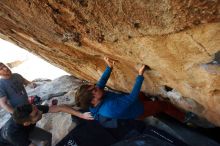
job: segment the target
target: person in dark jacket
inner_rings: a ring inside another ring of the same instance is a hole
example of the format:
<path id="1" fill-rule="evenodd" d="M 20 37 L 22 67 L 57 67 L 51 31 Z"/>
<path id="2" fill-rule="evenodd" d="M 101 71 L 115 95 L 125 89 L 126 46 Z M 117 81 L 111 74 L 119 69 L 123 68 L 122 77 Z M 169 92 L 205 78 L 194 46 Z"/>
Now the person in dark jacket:
<path id="1" fill-rule="evenodd" d="M 38 105 L 24 104 L 26 105 L 19 106 L 15 108 L 11 118 L 7 121 L 5 125 L 1 128 L 0 133 L 0 146 L 12 145 L 15 146 L 36 146 L 39 144 L 46 146 L 51 146 L 51 142 L 52 134 L 38 127 L 36 127 L 36 123 L 42 118 L 42 114 L 49 113 L 65 112 L 83 119 L 89 120 L 93 120 L 92 116 L 88 112 L 84 113 L 78 112 L 80 111 L 75 110 L 71 107 L 66 105 L 60 105 L 58 106 L 54 105 L 49 107 L 49 106 Z"/>

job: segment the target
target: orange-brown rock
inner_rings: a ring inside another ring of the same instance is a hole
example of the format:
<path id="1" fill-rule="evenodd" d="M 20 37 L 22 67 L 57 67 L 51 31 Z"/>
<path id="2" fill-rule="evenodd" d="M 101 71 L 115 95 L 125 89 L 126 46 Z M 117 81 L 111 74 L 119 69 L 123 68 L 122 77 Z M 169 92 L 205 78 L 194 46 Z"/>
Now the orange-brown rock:
<path id="1" fill-rule="evenodd" d="M 130 91 L 134 82 L 137 72 L 134 66 L 138 63 L 149 65 L 152 70 L 144 74 L 145 80 L 142 90 L 146 93 L 154 95 L 160 95 L 169 97 L 173 103 L 183 108 L 194 112 L 206 118 L 210 121 L 219 126 L 220 124 L 220 26 L 220 2 L 217 0 L 154 0 L 150 1 L 138 0 L 35 0 L 30 1 L 26 0 L 0 0 L 0 37 L 13 42 L 59 67 L 80 78 L 94 82 L 99 78 L 105 67 L 102 57 L 108 56 L 118 61 L 110 78 L 108 85 L 116 89 L 126 91 Z"/>

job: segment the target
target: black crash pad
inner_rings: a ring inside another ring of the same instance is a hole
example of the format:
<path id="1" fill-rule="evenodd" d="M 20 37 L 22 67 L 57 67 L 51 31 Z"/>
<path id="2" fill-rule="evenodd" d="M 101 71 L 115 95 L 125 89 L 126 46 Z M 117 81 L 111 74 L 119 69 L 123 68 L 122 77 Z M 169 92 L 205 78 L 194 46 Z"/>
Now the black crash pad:
<path id="1" fill-rule="evenodd" d="M 89 122 L 85 122 L 81 123 L 75 128 L 65 137 L 55 146 L 108 146 L 116 142 L 116 139 L 109 133 L 100 125 L 94 121 L 87 121 Z"/>

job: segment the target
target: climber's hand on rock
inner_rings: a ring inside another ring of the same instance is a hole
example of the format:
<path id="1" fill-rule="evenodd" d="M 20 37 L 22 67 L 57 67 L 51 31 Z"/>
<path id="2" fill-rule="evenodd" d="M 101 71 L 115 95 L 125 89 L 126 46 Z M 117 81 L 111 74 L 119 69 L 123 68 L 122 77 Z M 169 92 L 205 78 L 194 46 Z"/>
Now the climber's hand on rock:
<path id="1" fill-rule="evenodd" d="M 113 67 L 115 63 L 115 61 L 107 57 L 104 57 L 104 60 L 109 67 L 112 68 L 113 68 Z"/>
<path id="2" fill-rule="evenodd" d="M 142 65 L 138 72 L 139 75 L 143 75 L 144 71 L 145 73 L 146 67 L 145 65 L 144 65 Z"/>

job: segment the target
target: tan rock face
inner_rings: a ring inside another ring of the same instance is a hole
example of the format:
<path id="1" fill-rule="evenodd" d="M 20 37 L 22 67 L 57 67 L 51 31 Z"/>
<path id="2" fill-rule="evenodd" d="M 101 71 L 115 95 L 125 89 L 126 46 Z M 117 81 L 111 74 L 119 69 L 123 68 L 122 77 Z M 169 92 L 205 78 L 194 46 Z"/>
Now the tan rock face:
<path id="1" fill-rule="evenodd" d="M 26 1 L 28 0 L 0 0 L 0 37 L 4 39 L 9 40 L 50 62 L 78 77 L 84 79 L 94 82 L 99 78 L 105 68 L 102 58 L 105 55 L 117 60 L 117 63 L 110 79 L 108 85 L 116 89 L 126 91 L 130 91 L 134 82 L 137 72 L 134 66 L 138 63 L 142 63 L 151 67 L 151 70 L 145 74 L 145 81 L 142 89 L 145 93 L 169 97 L 173 103 L 180 107 L 194 112 L 206 118 L 219 126 L 220 122 L 220 52 L 220 26 L 219 19 L 220 4 L 218 0 L 192 0 L 152 0 L 150 1 L 138 0 L 38 0 Z"/>

